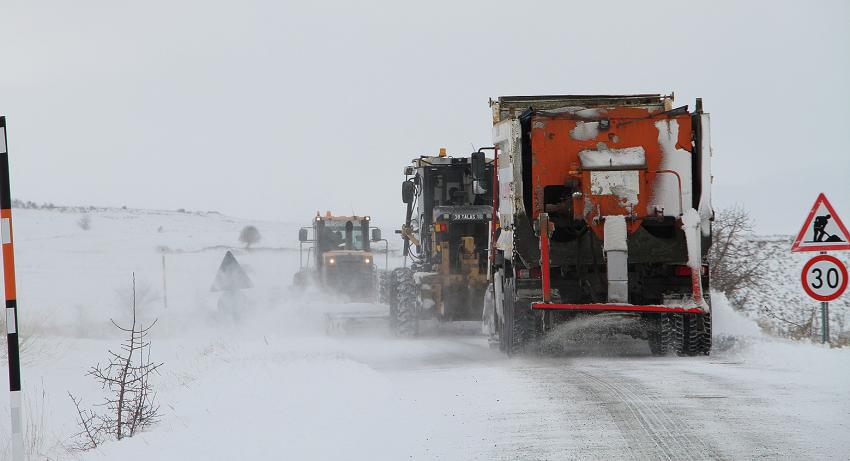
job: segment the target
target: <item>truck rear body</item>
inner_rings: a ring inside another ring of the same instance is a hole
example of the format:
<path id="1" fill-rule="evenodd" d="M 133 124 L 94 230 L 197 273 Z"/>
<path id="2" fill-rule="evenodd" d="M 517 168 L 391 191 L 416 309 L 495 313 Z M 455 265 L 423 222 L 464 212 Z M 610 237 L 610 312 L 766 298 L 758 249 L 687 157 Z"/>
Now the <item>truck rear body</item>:
<path id="1" fill-rule="evenodd" d="M 530 300 L 530 308 L 546 312 L 546 323 L 581 312 L 589 313 L 610 311 L 652 315 L 663 313 L 706 314 L 710 308 L 704 293 L 709 283 L 704 259 L 710 244 L 711 221 L 709 115 L 702 112 L 700 99 L 694 112 L 685 107 L 672 108 L 672 98 L 659 95 L 635 95 L 627 96 L 559 96 L 503 97 L 491 102 L 494 123 L 493 136 L 497 149 L 498 211 L 500 233 L 495 246 L 503 265 L 493 268 L 510 279 L 515 298 Z"/>

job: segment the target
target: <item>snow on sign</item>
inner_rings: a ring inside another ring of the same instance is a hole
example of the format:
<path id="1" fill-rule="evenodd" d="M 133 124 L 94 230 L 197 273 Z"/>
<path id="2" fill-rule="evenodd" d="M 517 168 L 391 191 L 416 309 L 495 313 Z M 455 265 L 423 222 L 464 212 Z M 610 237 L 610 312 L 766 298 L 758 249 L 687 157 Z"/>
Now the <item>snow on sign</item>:
<path id="1" fill-rule="evenodd" d="M 850 234 L 822 192 L 818 197 L 800 231 L 794 241 L 791 250 L 792 252 L 815 251 L 825 251 L 846 250 L 850 249 Z"/>
<path id="2" fill-rule="evenodd" d="M 841 261 L 834 257 L 829 255 L 817 255 L 805 264 L 802 271 L 802 283 L 805 290 L 809 296 L 818 301 L 827 302 L 836 299 L 842 295 L 846 288 L 848 283 L 848 273 Z"/>

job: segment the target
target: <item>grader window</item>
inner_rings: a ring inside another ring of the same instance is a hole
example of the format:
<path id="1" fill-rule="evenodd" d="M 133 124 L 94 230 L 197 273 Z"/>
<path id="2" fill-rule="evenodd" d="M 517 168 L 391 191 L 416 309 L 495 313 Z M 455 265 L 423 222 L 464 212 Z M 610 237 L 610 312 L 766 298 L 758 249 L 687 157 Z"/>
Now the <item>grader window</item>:
<path id="1" fill-rule="evenodd" d="M 432 179 L 434 204 L 435 206 L 458 205 L 468 204 L 468 193 L 464 187 L 464 170 L 459 168 L 454 168 L 450 169 L 445 169 L 433 175 Z"/>

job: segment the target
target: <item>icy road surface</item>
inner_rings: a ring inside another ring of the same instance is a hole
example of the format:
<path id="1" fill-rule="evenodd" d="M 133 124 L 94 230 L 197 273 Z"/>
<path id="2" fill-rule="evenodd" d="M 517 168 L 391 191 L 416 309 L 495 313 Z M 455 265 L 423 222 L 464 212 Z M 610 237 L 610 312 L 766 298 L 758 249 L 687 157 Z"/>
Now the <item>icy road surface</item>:
<path id="1" fill-rule="evenodd" d="M 556 357 L 507 359 L 489 349 L 483 337 L 448 336 L 406 340 L 376 337 L 291 339 L 278 338 L 212 343 L 201 351 L 175 346 L 186 371 L 166 375 L 161 395 L 166 407 L 162 425 L 132 440 L 109 444 L 85 459 L 335 459 L 359 460 L 440 459 L 454 460 L 679 459 L 847 459 L 850 404 L 847 388 L 847 354 L 812 347 L 768 342 L 749 344 L 744 352 L 724 352 L 708 358 L 653 358 L 642 343 L 620 339 L 613 348 L 592 346 Z"/>
<path id="2" fill-rule="evenodd" d="M 92 213 L 92 229 L 84 232 L 76 224 L 80 213 L 20 210 L 16 226 L 21 327 L 26 336 L 23 372 L 28 451 L 31 459 L 138 460 L 370 460 L 773 459 L 850 460 L 850 351 L 774 340 L 760 334 L 754 324 L 715 301 L 716 352 L 708 358 L 652 357 L 645 342 L 618 337 L 567 343 L 563 354 L 506 359 L 471 328 L 442 329 L 416 339 L 398 339 L 379 326 L 356 335 L 326 335 L 325 313 L 383 311 L 383 306 L 339 303 L 314 294 L 299 295 L 287 290 L 298 263 L 296 236 L 300 224 L 256 223 L 264 237 L 258 249 L 234 252 L 255 285 L 238 317 L 217 311 L 210 285 L 225 250 L 234 247 L 243 222 L 218 215 L 114 210 Z M 107 443 L 91 453 L 73 453 L 64 449 L 77 429 L 69 390 L 91 406 L 104 397 L 86 372 L 122 340 L 108 321 L 125 317 L 130 272 L 136 272 L 141 319 L 160 319 L 152 334 L 152 359 L 165 362 L 155 383 L 162 412 L 161 423 L 133 438 Z M 0 380 L 0 460 L 8 453 L 9 422 L 7 380 Z M 161 299 L 164 253 L 169 301 L 167 309 Z"/>

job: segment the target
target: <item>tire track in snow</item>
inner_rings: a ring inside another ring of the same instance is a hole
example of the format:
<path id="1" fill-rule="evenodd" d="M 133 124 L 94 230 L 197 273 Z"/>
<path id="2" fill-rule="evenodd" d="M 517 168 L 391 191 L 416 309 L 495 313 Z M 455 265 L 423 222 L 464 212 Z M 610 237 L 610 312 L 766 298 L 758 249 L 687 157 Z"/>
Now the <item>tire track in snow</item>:
<path id="1" fill-rule="evenodd" d="M 707 445 L 703 439 L 683 420 L 666 408 L 665 402 L 661 401 L 651 390 L 643 388 L 640 384 L 620 376 L 604 377 L 581 370 L 576 370 L 579 374 L 587 379 L 588 391 L 614 404 L 604 404 L 625 437 L 630 441 L 629 448 L 637 459 L 664 459 L 675 460 L 679 459 L 706 460 L 722 459 L 719 453 Z M 648 444 L 646 440 L 651 440 L 653 444 Z M 642 389 L 637 393 L 634 388 Z"/>

